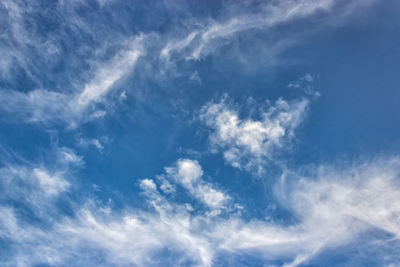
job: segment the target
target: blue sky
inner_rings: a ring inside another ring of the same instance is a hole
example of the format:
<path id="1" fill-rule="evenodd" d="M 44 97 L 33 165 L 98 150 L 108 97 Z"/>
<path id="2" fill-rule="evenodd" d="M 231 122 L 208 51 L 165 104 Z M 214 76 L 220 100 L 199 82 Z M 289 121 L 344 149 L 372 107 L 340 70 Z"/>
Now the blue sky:
<path id="1" fill-rule="evenodd" d="M 400 266 L 400 114 L 398 110 L 400 81 L 400 3 L 393 1 L 361 0 L 199 1 L 40 1 L 2 0 L 0 7 L 0 266 L 396 266 Z"/>

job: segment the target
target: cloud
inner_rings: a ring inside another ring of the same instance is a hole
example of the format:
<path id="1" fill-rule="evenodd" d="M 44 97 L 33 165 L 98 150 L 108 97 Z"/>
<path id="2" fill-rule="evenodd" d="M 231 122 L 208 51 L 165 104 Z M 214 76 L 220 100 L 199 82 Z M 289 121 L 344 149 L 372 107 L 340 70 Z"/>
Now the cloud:
<path id="1" fill-rule="evenodd" d="M 266 259 L 293 258 L 284 266 L 296 266 L 310 260 L 319 253 L 329 248 L 337 248 L 353 242 L 364 242 L 359 238 L 368 231 L 375 230 L 390 233 L 394 239 L 398 241 L 400 228 L 398 222 L 400 214 L 399 187 L 400 162 L 398 158 L 384 160 L 380 159 L 374 162 L 365 162 L 358 165 L 346 168 L 342 166 L 337 168 L 321 166 L 314 170 L 314 177 L 303 177 L 298 173 L 292 173 L 291 186 L 286 187 L 282 196 L 280 191 L 277 193 L 279 197 L 283 197 L 288 209 L 294 214 L 298 221 L 288 226 L 280 225 L 276 223 L 266 223 L 255 221 L 247 224 L 240 220 L 233 220 L 225 222 L 215 228 L 215 239 L 222 239 L 221 248 L 231 251 L 262 251 Z M 372 241 L 371 246 L 378 245 Z"/>
<path id="2" fill-rule="evenodd" d="M 29 122 L 47 121 L 59 117 L 71 115 L 68 109 L 69 96 L 61 93 L 44 90 L 36 90 L 26 93 L 10 90 L 7 91 L 3 90 L 0 95 L 1 110 L 11 113 L 15 111 L 14 116 L 20 116 L 24 118 Z"/>
<path id="3" fill-rule="evenodd" d="M 141 42 L 144 37 L 140 36 L 130 42 L 128 47 L 118 52 L 110 61 L 99 67 L 91 81 L 84 86 L 82 92 L 72 93 L 62 93 L 39 89 L 25 93 L 12 90 L 2 91 L 0 95 L 1 110 L 11 113 L 13 112 L 20 116 L 29 123 L 42 122 L 66 122 L 68 127 L 74 128 L 81 122 L 105 116 L 105 112 L 101 110 L 96 110 L 95 104 L 101 101 L 103 96 L 107 94 L 119 80 L 132 71 L 139 57 L 142 53 Z"/>
<path id="4" fill-rule="evenodd" d="M 149 190 L 150 191 L 154 191 L 158 188 L 157 187 L 153 180 L 149 179 L 144 179 L 140 181 L 140 185 L 145 191 Z"/>
<path id="5" fill-rule="evenodd" d="M 25 220 L 30 217 L 32 221 L 52 221 L 54 214 L 59 214 L 55 208 L 56 200 L 65 195 L 70 190 L 71 186 L 64 173 L 60 171 L 52 171 L 42 167 L 29 167 L 16 165 L 4 167 L 0 169 L 0 187 L 2 194 L 0 197 L 0 208 L 10 211 L 3 216 L 8 216 L 4 220 L 15 225 L 22 219 L 24 225 L 30 225 L 30 222 Z M 4 229 L 0 229 L 0 235 L 5 235 L 10 232 L 9 225 Z M 14 236 L 9 236 L 10 242 L 14 240 Z M 13 227 L 17 233 L 20 231 Z"/>
<path id="6" fill-rule="evenodd" d="M 167 176 L 174 181 L 180 184 L 192 194 L 196 198 L 208 206 L 213 209 L 218 213 L 220 209 L 226 208 L 225 205 L 229 203 L 230 197 L 224 193 L 213 187 L 213 185 L 202 180 L 203 172 L 201 167 L 197 160 L 183 159 L 179 159 L 174 167 L 167 167 L 166 170 Z"/>
<path id="7" fill-rule="evenodd" d="M 398 222 L 400 214 L 400 186 L 399 181 L 400 161 L 397 157 L 363 162 L 345 167 L 319 166 L 307 171 L 307 176 L 301 171 L 288 172 L 285 180 L 276 185 L 276 196 L 292 214 L 295 219 L 287 223 L 254 219 L 250 221 L 242 219 L 240 215 L 208 216 L 206 210 L 194 210 L 184 203 L 180 204 L 163 195 L 154 180 L 147 178 L 139 181 L 150 209 L 126 207 L 122 210 L 118 211 L 90 199 L 82 203 L 72 204 L 74 216 L 60 215 L 51 220 L 46 214 L 55 212 L 55 202 L 50 199 L 46 202 L 39 202 L 34 205 L 44 205 L 42 220 L 46 227 L 32 223 L 21 216 L 17 206 L 10 206 L 10 199 L 1 202 L 0 237 L 12 243 L 14 248 L 2 262 L 7 266 L 15 265 L 26 266 L 38 264 L 62 265 L 72 260 L 73 264 L 96 264 L 99 260 L 104 265 L 167 265 L 212 266 L 221 260 L 222 255 L 233 257 L 237 255 L 255 257 L 268 264 L 278 260 L 285 266 L 296 266 L 312 261 L 319 254 L 327 250 L 331 251 L 350 244 L 360 244 L 380 253 L 382 261 L 388 264 L 398 264 L 400 259 L 395 257 L 387 257 L 390 261 L 383 260 L 387 254 L 385 242 L 378 242 L 381 237 L 377 236 L 366 244 L 362 236 L 373 231 L 389 233 L 392 245 L 399 244 L 400 230 Z M 183 180 L 187 187 L 197 188 L 203 174 L 198 162 L 180 159 L 170 172 L 171 178 Z M 24 192 L 41 191 L 42 187 L 30 188 L 14 183 L 14 190 L 18 188 Z M 2 180 L 7 176 L 3 169 L 1 173 Z"/>
<path id="8" fill-rule="evenodd" d="M 70 164 L 79 166 L 85 163 L 82 156 L 78 156 L 72 149 L 67 149 L 69 148 L 61 147 L 58 152 L 60 156 L 60 161 L 67 165 Z"/>
<path id="9" fill-rule="evenodd" d="M 155 264 L 161 264 L 155 256 L 157 252 L 168 247 L 178 255 L 180 250 L 183 252 L 183 257 L 193 257 L 194 262 L 198 261 L 201 265 L 206 266 L 208 260 L 206 255 L 202 254 L 203 247 L 201 243 L 201 239 L 189 234 L 187 224 L 185 218 L 176 217 L 166 218 L 156 216 L 138 215 L 130 214 L 111 218 L 111 220 L 106 221 L 101 217 L 94 215 L 91 211 L 83 210 L 79 216 L 78 221 L 66 222 L 59 226 L 70 242 L 73 242 L 83 247 L 90 246 L 100 249 L 106 254 L 106 261 L 110 264 L 124 265 L 133 264 L 140 266 Z M 172 264 L 171 259 L 166 258 L 166 264 Z"/>
<path id="10" fill-rule="evenodd" d="M 127 49 L 119 52 L 110 62 L 98 69 L 94 75 L 94 77 L 89 83 L 85 85 L 84 90 L 78 94 L 74 100 L 72 105 L 76 106 L 80 109 L 84 109 L 91 103 L 98 100 L 110 90 L 114 84 L 127 74 L 131 72 L 138 59 L 143 53 L 143 49 L 141 46 L 141 42 L 145 36 L 139 36 L 132 41 Z"/>
<path id="11" fill-rule="evenodd" d="M 139 58 L 144 55 L 145 51 L 141 45 L 146 36 L 142 34 L 122 34 L 120 30 L 110 31 L 111 25 L 106 26 L 102 23 L 95 23 L 104 18 L 95 16 L 90 19 L 77 13 L 77 5 L 81 8 L 88 8 L 87 3 L 60 2 L 47 6 L 43 6 L 39 3 L 34 3 L 23 1 L 3 1 L 0 5 L 6 28 L 0 38 L 0 46 L 5 55 L 0 61 L 0 75 L 3 81 L 0 93 L 0 109 L 8 114 L 12 114 L 27 123 L 64 123 L 70 128 L 74 128 L 83 122 L 104 116 L 106 112 L 95 105 L 100 102 L 106 102 L 104 98 L 119 81 L 131 73 Z M 37 18 L 47 18 L 52 26 L 49 28 L 45 21 Z"/>
<path id="12" fill-rule="evenodd" d="M 57 175 L 49 175 L 46 171 L 41 169 L 35 168 L 33 171 L 34 175 L 38 181 L 39 183 L 40 188 L 42 189 L 45 194 L 52 195 L 57 195 L 61 192 L 65 191 L 68 187 L 69 183 L 62 178 Z"/>
<path id="13" fill-rule="evenodd" d="M 149 30 L 144 33 L 132 30 L 120 16 L 108 16 L 119 10 L 113 1 L 106 4 L 100 2 L 93 16 L 84 16 L 79 11 L 95 8 L 86 3 L 73 1 L 63 1 L 44 7 L 40 4 L 26 1 L 7 1 L 1 3 L 4 20 L 7 29 L 1 37 L 0 46 L 5 56 L 0 59 L 0 75 L 5 82 L 0 93 L 0 109 L 8 114 L 17 114 L 27 123 L 48 122 L 66 123 L 69 128 L 75 128 L 81 123 L 106 116 L 106 107 L 100 108 L 98 102 L 109 103 L 118 101 L 108 99 L 112 90 L 135 68 L 140 68 L 141 74 L 135 80 L 163 82 L 177 75 L 169 75 L 176 69 L 175 63 L 193 59 L 198 60 L 217 51 L 224 44 L 234 42 L 238 34 L 256 29 L 267 30 L 291 21 L 312 16 L 321 12 L 330 12 L 337 6 L 344 6 L 332 13 L 348 14 L 341 9 L 355 10 L 361 3 L 340 5 L 340 1 L 288 1 L 274 1 L 266 3 L 258 3 L 252 2 L 236 4 L 224 9 L 220 16 L 211 19 L 207 17 L 195 17 L 190 19 L 185 27 L 178 23 L 171 23 L 169 31 L 161 32 Z M 277 54 L 297 39 L 291 35 L 268 43 L 268 53 Z M 186 78 L 201 82 L 195 69 L 191 69 Z M 53 28 L 37 18 L 48 18 Z M 142 60 L 143 64 L 137 65 L 138 60 Z M 102 23 L 105 18 L 109 23 Z"/>
<path id="14" fill-rule="evenodd" d="M 213 146 L 223 151 L 225 160 L 233 166 L 239 168 L 255 171 L 259 173 L 262 172 L 264 163 L 268 160 L 272 158 L 277 150 L 282 150 L 294 138 L 294 131 L 299 124 L 303 120 L 309 101 L 306 99 L 289 102 L 279 98 L 274 105 L 265 110 L 260 113 L 261 120 L 254 120 L 251 118 L 240 119 L 237 111 L 227 104 L 225 98 L 218 103 L 210 102 L 203 106 L 200 117 L 201 121 L 211 129 L 210 141 Z"/>
<path id="15" fill-rule="evenodd" d="M 146 178 L 134 183 L 143 191 L 134 204 L 123 202 L 117 207 L 110 201 L 105 204 L 80 183 L 74 183 L 73 171 L 84 165 L 84 159 L 69 148 L 56 146 L 54 156 L 47 162 L 22 160 L 18 163 L 1 162 L 0 175 L 0 237 L 3 251 L 0 257 L 0 264 L 4 266 L 68 265 L 79 266 L 220 266 L 225 257 L 240 257 L 240 261 L 259 259 L 262 263 L 294 266 L 310 263 L 319 266 L 318 255 L 325 253 L 335 253 L 349 246 L 356 246 L 360 254 L 366 246 L 372 252 L 366 257 L 374 257 L 383 265 L 400 265 L 400 257 L 388 247 L 400 248 L 400 160 L 396 157 L 335 166 L 312 166 L 304 169 L 286 170 L 276 185 L 273 196 L 282 206 L 289 218 L 265 220 L 241 216 L 238 210 L 247 208 L 208 177 L 198 161 L 190 159 L 179 159 L 154 179 Z M 121 26 L 117 16 L 103 17 L 114 10 L 103 13 L 97 10 L 86 17 L 76 13 L 94 11 L 84 3 L 63 1 L 45 11 L 54 14 L 54 22 L 47 13 L 41 13 L 44 7 L 26 2 L 5 0 L 1 3 L 0 18 L 8 30 L 1 32 L 0 47 L 4 54 L 0 59 L 0 74 L 8 90 L 0 91 L 0 109 L 6 112 L 10 120 L 22 120 L 29 123 L 61 123 L 73 128 L 86 121 L 105 116 L 112 92 L 138 67 L 144 72 L 152 64 L 158 72 L 183 59 L 188 62 L 201 59 L 234 40 L 238 33 L 256 29 L 271 29 L 284 23 L 332 9 L 337 1 L 270 1 L 259 6 L 259 12 L 248 12 L 248 4 L 238 4 L 238 8 L 224 18 L 198 19 L 183 33 L 174 24 L 167 34 L 154 33 L 155 38 L 148 41 L 148 35 L 127 30 L 131 25 Z M 234 167 L 258 173 L 290 146 L 309 106 L 309 99 L 289 100 L 279 99 L 267 108 L 255 107 L 261 112 L 246 116 L 225 98 L 218 102 L 209 102 L 202 108 L 200 119 L 211 130 L 210 141 L 213 148 L 222 152 L 226 161 Z M 108 139 L 92 139 L 80 138 L 82 147 L 92 145 L 102 151 Z M 288 87 L 296 88 L 314 81 L 314 76 L 308 74 Z M 35 18 L 40 14 L 50 19 L 46 25 L 36 23 Z M 191 70 L 188 78 L 201 83 L 198 73 Z M 55 30 L 52 34 L 40 30 L 45 26 L 54 26 Z M 101 1 L 101 8 L 112 6 L 112 2 Z M 20 88 L 19 80 L 26 76 L 26 80 L 20 83 L 31 88 Z M 360 265 L 355 254 L 352 260 L 355 266 Z M 169 64 L 159 66 L 159 57 Z M 183 35 L 175 39 L 170 37 L 176 32 Z M 157 72 L 150 72 L 147 76 L 157 76 Z M 120 101 L 127 97 L 123 90 Z M 266 208 L 259 204 L 260 213 Z"/>
<path id="16" fill-rule="evenodd" d="M 186 37 L 184 39 L 171 42 L 168 42 L 165 47 L 161 50 L 160 55 L 160 57 L 167 60 L 167 62 L 170 58 L 170 53 L 173 51 L 178 51 L 182 50 L 192 43 L 191 42 L 195 39 L 199 32 L 195 31 L 191 33 Z"/>
<path id="17" fill-rule="evenodd" d="M 246 11 L 238 12 L 239 13 L 225 21 L 219 21 L 211 20 L 205 25 L 194 30 L 181 39 L 169 41 L 165 47 L 161 51 L 160 56 L 168 61 L 173 53 L 186 55 L 186 59 L 190 59 L 199 60 L 202 55 L 205 56 L 213 52 L 218 47 L 227 42 L 227 40 L 231 39 L 238 33 L 254 29 L 267 29 L 282 23 L 298 18 L 309 16 L 322 10 L 329 11 L 336 1 L 329 0 L 327 1 L 288 1 L 270 2 L 258 8 L 263 11 L 255 14 L 246 14 Z M 245 10 L 249 7 L 239 5 L 239 9 Z"/>
<path id="18" fill-rule="evenodd" d="M 305 94 L 310 95 L 315 97 L 319 97 L 321 94 L 320 92 L 316 90 L 314 83 L 318 77 L 318 75 L 313 75 L 309 73 L 307 73 L 299 79 L 288 84 L 287 88 L 295 89 L 303 91 Z"/>
<path id="19" fill-rule="evenodd" d="M 109 145 L 112 141 L 109 137 L 105 136 L 101 136 L 100 138 L 95 138 L 91 139 L 89 138 L 85 138 L 79 137 L 77 141 L 79 146 L 84 147 L 82 148 L 87 148 L 91 146 L 94 147 L 101 153 L 104 151 L 105 147 L 105 146 Z"/>
<path id="20" fill-rule="evenodd" d="M 388 160 L 376 159 L 375 162 L 365 162 L 359 165 L 348 168 L 342 166 L 343 170 L 326 167 L 323 166 L 319 168 L 316 180 L 302 178 L 297 182 L 295 192 L 290 196 L 293 206 L 299 215 L 302 214 L 307 215 L 307 221 L 314 216 L 322 220 L 331 221 L 336 221 L 336 226 L 338 226 L 337 221 L 344 223 L 346 219 L 352 219 L 367 223 L 368 225 L 382 230 L 392 234 L 396 239 L 400 237 L 400 230 L 398 222 L 400 214 L 399 198 L 400 194 L 399 187 L 400 161 L 397 157 Z M 307 209 L 312 211 L 312 214 L 305 214 L 300 210 Z"/>
<path id="21" fill-rule="evenodd" d="M 27 213 L 34 218 L 41 219 L 51 219 L 46 217 L 58 212 L 54 209 L 55 202 L 61 197 L 68 201 L 67 195 L 75 186 L 73 177 L 69 170 L 73 168 L 80 168 L 84 163 L 82 157 L 78 155 L 71 149 L 63 147 L 55 147 L 48 154 L 50 164 L 43 158 L 38 162 L 30 162 L 20 157 L 15 161 L 11 162 L 9 158 L 2 160 L 2 166 L 0 169 L 0 189 L 2 193 L 0 197 L 0 206 L 4 205 L 8 206 L 12 210 L 15 205 L 21 209 L 19 215 Z"/>
<path id="22" fill-rule="evenodd" d="M 1 263 L 6 266 L 30 266 L 40 264 L 63 265 L 69 263 L 73 266 L 79 266 L 83 264 L 101 264 L 107 266 L 117 266 L 135 265 L 139 266 L 154 265 L 167 265 L 186 264 L 204 266 L 211 266 L 212 251 L 206 239 L 193 230 L 198 227 L 193 224 L 186 210 L 185 206 L 169 203 L 158 193 L 154 181 L 145 178 L 140 184 L 146 193 L 149 203 L 154 207 L 154 211 L 148 212 L 139 210 L 118 212 L 112 211 L 105 212 L 108 208 L 90 200 L 83 205 L 71 205 L 76 208 L 72 217 L 59 214 L 55 219 L 49 217 L 56 209 L 56 202 L 47 201 L 48 206 L 42 201 L 43 213 L 40 224 L 35 224 L 19 215 L 20 208 L 7 206 L 3 201 L 0 206 L 0 210 L 3 211 L 0 221 L 0 236 L 12 244 L 12 249 L 7 257 L 2 258 Z"/>

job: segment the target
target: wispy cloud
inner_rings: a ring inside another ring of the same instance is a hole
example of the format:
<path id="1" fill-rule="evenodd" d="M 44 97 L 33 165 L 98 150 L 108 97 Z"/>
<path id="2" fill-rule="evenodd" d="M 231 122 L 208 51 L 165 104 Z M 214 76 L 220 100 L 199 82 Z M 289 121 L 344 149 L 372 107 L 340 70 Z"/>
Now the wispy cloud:
<path id="1" fill-rule="evenodd" d="M 5 87 L 0 94 L 0 109 L 9 113 L 20 114 L 25 122 L 66 122 L 70 128 L 76 127 L 79 123 L 105 116 L 107 110 L 94 108 L 95 104 L 105 99 L 116 85 L 133 70 L 141 57 L 146 62 L 138 67 L 145 73 L 149 68 L 153 70 L 145 79 L 157 80 L 158 75 L 164 77 L 160 82 L 164 81 L 173 71 L 175 63 L 185 60 L 198 60 L 217 51 L 222 45 L 235 41 L 238 34 L 256 29 L 268 30 L 278 25 L 298 19 L 305 18 L 323 12 L 330 12 L 336 7 L 337 1 L 288 1 L 275 1 L 257 4 L 252 2 L 236 4 L 232 11 L 212 19 L 205 17 L 192 18 L 188 26 L 184 28 L 179 24 L 170 25 L 171 30 L 163 33 L 149 31 L 141 34 L 133 31 L 127 31 L 127 26 L 115 16 L 111 16 L 109 24 L 102 23 L 102 16 L 113 12 L 114 2 L 106 4 L 100 2 L 92 17 L 83 16 L 78 10 L 95 8 L 86 3 L 62 1 L 44 10 L 42 5 L 21 1 L 3 1 L 4 15 L 8 30 L 1 38 L 0 47 L 5 52 L 0 61 L 0 74 L 5 82 Z M 290 37 L 272 41 L 267 53 L 278 53 L 296 37 Z M 40 31 L 47 26 L 37 19 L 44 12 L 55 13 L 52 23 L 57 30 Z M 18 70 L 28 77 L 26 83 L 30 88 L 20 88 L 16 79 Z M 187 78 L 199 81 L 199 76 L 195 70 L 191 70 Z M 352 10 L 359 4 L 342 5 Z M 150 34 L 154 38 L 149 41 L 144 41 Z M 61 71 L 58 75 L 53 75 L 54 70 Z M 253 5 L 257 5 L 256 13 Z M 136 79 L 144 79 L 141 75 Z"/>
<path id="2" fill-rule="evenodd" d="M 399 230 L 397 222 L 400 212 L 398 204 L 399 185 L 397 181 L 399 174 L 399 160 L 395 158 L 387 160 L 377 160 L 377 162 L 366 162 L 356 166 L 340 169 L 320 166 L 314 170 L 316 175 L 313 180 L 309 177 L 300 178 L 298 173 L 293 173 L 292 185 L 285 190 L 285 197 L 278 193 L 279 197 L 284 197 L 287 208 L 296 214 L 299 223 L 286 227 L 272 223 L 254 223 L 246 225 L 239 221 L 231 222 L 215 231 L 220 231 L 221 236 L 230 236 L 225 239 L 222 246 L 229 250 L 247 250 L 260 249 L 268 254 L 272 258 L 290 254 L 294 256 L 293 261 L 284 266 L 295 266 L 308 261 L 317 254 L 328 248 L 344 246 L 351 242 L 358 242 L 360 235 L 368 230 L 377 230 L 389 233 L 398 240 Z"/>
<path id="3" fill-rule="evenodd" d="M 112 31 L 81 16 L 77 10 L 77 6 L 84 8 L 91 8 L 84 3 L 62 2 L 44 7 L 39 3 L 30 3 L 23 1 L 3 1 L 1 5 L 7 29 L 0 37 L 0 46 L 5 55 L 0 60 L 0 74 L 3 82 L 0 94 L 0 110 L 17 115 L 23 122 L 34 123 L 64 122 L 70 128 L 76 127 L 79 123 L 104 116 L 107 111 L 96 109 L 95 104 L 104 100 L 105 95 L 115 86 L 117 82 L 131 73 L 139 57 L 143 55 L 145 51 L 141 44 L 146 35 L 140 34 L 122 35 L 120 31 Z M 50 24 L 59 29 L 55 32 L 50 29 L 44 32 L 40 29 L 46 26 L 44 21 L 38 20 L 47 12 L 55 13 Z M 15 80 L 20 76 L 24 77 L 22 81 Z M 20 84 L 24 84 L 25 88 L 20 88 Z"/>
<path id="4" fill-rule="evenodd" d="M 74 217 L 62 216 L 59 220 L 51 220 L 51 228 L 31 225 L 21 217 L 15 209 L 2 202 L 1 206 L 2 214 L 0 235 L 4 238 L 17 244 L 22 250 L 16 250 L 8 260 L 8 265 L 17 264 L 24 266 L 41 263 L 56 264 L 63 264 L 74 258 L 77 265 L 84 262 L 95 264 L 100 254 L 105 265 L 123 265 L 130 264 L 143 265 L 163 263 L 169 265 L 181 264 L 211 266 L 220 253 L 248 255 L 258 254 L 261 259 L 266 262 L 280 259 L 286 262 L 285 266 L 296 266 L 309 261 L 325 250 L 360 242 L 360 237 L 368 231 L 382 231 L 391 235 L 393 240 L 398 240 L 400 233 L 398 222 L 400 213 L 398 176 L 400 169 L 400 161 L 396 158 L 365 162 L 345 168 L 323 166 L 313 169 L 312 176 L 302 178 L 301 172 L 291 172 L 292 179 L 277 185 L 277 196 L 296 218 L 294 222 L 287 224 L 257 220 L 247 222 L 237 215 L 225 217 L 209 217 L 206 211 L 194 211 L 184 203 L 179 204 L 163 195 L 158 189 L 158 185 L 151 179 L 143 179 L 140 184 L 152 210 L 128 209 L 121 212 L 102 208 L 100 204 L 90 200 L 85 204 L 75 205 Z M 194 161 L 180 160 L 181 168 L 177 167 L 175 175 L 190 186 L 201 178 L 202 170 Z M 371 242 L 369 246 L 385 246 L 384 243 Z M 51 201 L 47 203 L 36 203 L 51 208 Z M 399 259 L 393 258 L 391 264 L 397 264 Z M 29 188 L 20 190 L 42 190 Z M 47 221 L 44 215 L 42 220 Z"/>
<path id="5" fill-rule="evenodd" d="M 143 49 L 140 42 L 143 40 L 144 36 L 140 36 L 133 41 L 131 43 L 127 49 L 120 52 L 108 63 L 104 66 L 97 70 L 92 81 L 85 85 L 84 90 L 78 94 L 74 100 L 70 105 L 77 106 L 78 110 L 86 108 L 90 104 L 94 101 L 98 100 L 110 90 L 114 84 L 118 81 L 128 73 L 132 71 L 132 69 L 135 65 L 139 57 L 143 53 Z"/>
<path id="6" fill-rule="evenodd" d="M 105 115 L 105 111 L 99 110 L 94 106 L 97 102 L 101 102 L 102 98 L 108 93 L 119 80 L 132 71 L 140 55 L 142 54 L 141 41 L 144 37 L 140 36 L 131 41 L 127 48 L 120 51 L 108 62 L 107 62 L 96 71 L 92 80 L 83 87 L 82 91 L 74 93 L 63 93 L 39 89 L 25 93 L 13 90 L 1 91 L 0 96 L 1 110 L 8 112 L 14 112 L 28 122 L 66 122 L 68 127 L 76 127 L 79 122 L 94 119 Z"/>
<path id="7" fill-rule="evenodd" d="M 14 162 L 1 155 L 0 178 L 0 260 L 1 266 L 34 266 L 38 265 L 75 266 L 220 266 L 225 257 L 241 257 L 245 262 L 247 256 L 269 265 L 297 266 L 318 261 L 318 255 L 350 246 L 367 246 L 382 265 L 400 265 L 400 257 L 386 248 L 391 246 L 400 247 L 400 159 L 396 157 L 377 158 L 349 164 L 310 166 L 298 169 L 286 167 L 280 180 L 270 179 L 274 189 L 269 197 L 280 204 L 287 218 L 265 220 L 242 215 L 240 211 L 249 208 L 234 197 L 233 192 L 214 181 L 196 159 L 181 158 L 164 168 L 160 175 L 133 181 L 140 192 L 135 200 L 139 205 L 123 202 L 116 208 L 111 201 L 105 204 L 72 175 L 85 165 L 85 159 L 71 148 L 56 146 L 48 161 L 38 159 Z M 184 61 L 183 71 L 237 39 L 240 33 L 262 30 L 267 32 L 292 21 L 332 11 L 337 6 L 346 11 L 361 5 L 360 1 L 348 4 L 343 1 L 323 0 L 278 1 L 237 3 L 229 12 L 219 12 L 213 17 L 193 17 L 183 30 L 179 22 L 154 32 L 150 26 L 142 33 L 114 13 L 113 1 L 105 2 L 60 1 L 49 7 L 21 0 L 16 1 L 4 0 L 0 5 L 0 30 L 0 76 L 1 80 L 0 109 L 3 120 L 61 126 L 76 129 L 80 124 L 106 115 L 115 90 L 119 88 L 131 74 L 140 69 L 139 79 L 155 81 L 158 75 L 166 75 Z M 226 97 L 216 102 L 210 101 L 200 110 L 200 119 L 210 132 L 209 140 L 213 149 L 222 153 L 225 161 L 234 167 L 259 174 L 292 145 L 298 128 L 304 119 L 310 103 L 310 95 L 317 96 L 312 84 L 316 76 L 307 74 L 298 80 L 289 84 L 288 88 L 301 88 L 308 97 L 292 100 L 280 98 L 272 104 L 251 106 L 258 113 L 246 114 Z M 109 141 L 108 137 L 94 138 L 72 135 L 81 147 L 94 146 L 101 152 Z M 267 49 L 273 54 L 282 43 L 292 43 L 294 36 L 283 36 Z M 202 84 L 198 71 L 190 69 L 187 78 Z M 121 104 L 130 92 L 125 89 L 115 93 Z M 36 17 L 46 17 L 46 23 L 41 23 Z M 257 208 L 260 213 L 267 208 L 260 204 Z"/>
<path id="8" fill-rule="evenodd" d="M 246 14 L 246 11 L 226 21 L 220 21 L 210 20 L 207 24 L 192 31 L 186 37 L 168 42 L 161 52 L 161 57 L 169 59 L 172 53 L 185 54 L 187 59 L 192 59 L 196 60 L 200 59 L 202 55 L 205 56 L 209 54 L 228 40 L 233 38 L 238 33 L 253 29 L 267 29 L 281 23 L 289 21 L 293 19 L 309 16 L 320 11 L 329 11 L 336 1 L 328 0 L 330 1 L 288 1 L 270 2 L 262 5 L 258 8 L 263 11 L 258 14 Z"/>

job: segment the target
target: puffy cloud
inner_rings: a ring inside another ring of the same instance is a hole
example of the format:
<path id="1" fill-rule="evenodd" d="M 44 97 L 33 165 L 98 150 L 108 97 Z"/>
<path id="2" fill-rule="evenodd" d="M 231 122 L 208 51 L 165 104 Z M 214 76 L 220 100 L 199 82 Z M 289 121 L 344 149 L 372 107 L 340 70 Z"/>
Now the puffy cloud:
<path id="1" fill-rule="evenodd" d="M 289 102 L 282 99 L 277 99 L 276 104 L 260 114 L 261 120 L 254 120 L 251 118 L 241 119 L 236 111 L 226 103 L 225 97 L 219 103 L 209 102 L 202 109 L 200 118 L 212 131 L 210 138 L 212 145 L 222 150 L 224 155 L 225 160 L 235 167 L 261 172 L 264 164 L 266 160 L 272 158 L 275 151 L 283 148 L 294 136 L 294 131 L 304 117 L 307 106 L 309 101 L 305 99 L 298 101 Z"/>
<path id="2" fill-rule="evenodd" d="M 145 190 L 155 191 L 157 189 L 156 185 L 153 180 L 149 179 L 143 179 L 140 183 L 141 188 L 143 188 Z"/>
<path id="3" fill-rule="evenodd" d="M 203 173 L 202 169 L 198 162 L 193 160 L 185 159 L 181 159 L 177 161 L 177 166 L 175 167 L 166 168 L 166 172 L 170 175 L 177 181 L 186 187 L 192 187 L 194 183 L 195 183 L 202 177 Z"/>
<path id="4" fill-rule="evenodd" d="M 201 167 L 197 161 L 188 159 L 179 159 L 175 167 L 167 167 L 166 170 L 167 175 L 174 181 L 180 184 L 192 194 L 196 198 L 208 206 L 213 209 L 220 210 L 218 209 L 226 208 L 225 205 L 229 203 L 230 197 L 224 193 L 213 187 L 213 185 L 200 179 L 203 175 L 203 171 Z"/>

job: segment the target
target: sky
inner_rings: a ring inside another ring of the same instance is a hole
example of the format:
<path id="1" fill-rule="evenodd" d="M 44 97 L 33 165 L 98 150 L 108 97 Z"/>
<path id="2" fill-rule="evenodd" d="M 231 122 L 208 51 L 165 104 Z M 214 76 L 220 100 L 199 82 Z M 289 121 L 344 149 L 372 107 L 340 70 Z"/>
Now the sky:
<path id="1" fill-rule="evenodd" d="M 0 5 L 0 266 L 7 266 L 261 266 L 265 267 L 282 266 L 400 266 L 400 111 L 400 2 L 371 0 L 273 0 L 219 1 L 167 0 L 163 1 L 75 0 L 1 0 Z"/>

